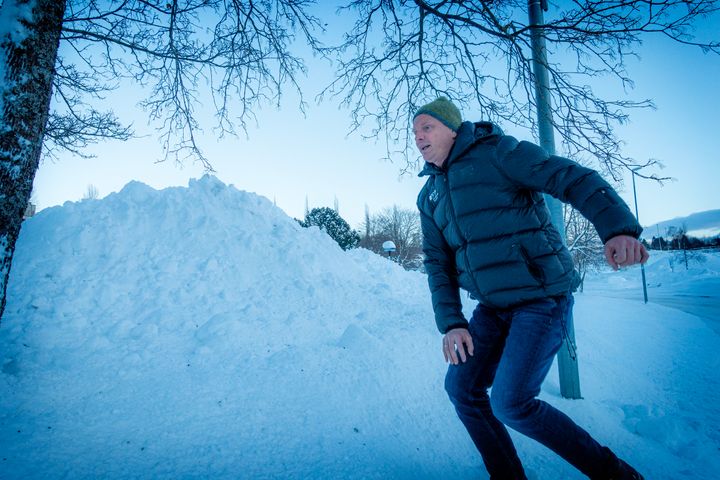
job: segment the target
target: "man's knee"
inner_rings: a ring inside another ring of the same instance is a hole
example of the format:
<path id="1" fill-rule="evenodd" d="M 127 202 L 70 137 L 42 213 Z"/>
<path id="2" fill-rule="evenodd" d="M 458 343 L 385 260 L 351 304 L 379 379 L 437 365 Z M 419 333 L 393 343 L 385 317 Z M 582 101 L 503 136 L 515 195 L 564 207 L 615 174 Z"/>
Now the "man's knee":
<path id="1" fill-rule="evenodd" d="M 452 367 L 448 371 L 445 377 L 445 382 L 444 384 L 445 390 L 451 402 L 456 406 L 470 403 L 470 386 L 463 382 L 461 380 L 457 374 L 457 369 Z"/>
<path id="2" fill-rule="evenodd" d="M 532 418 L 537 400 L 533 398 L 520 398 L 516 396 L 502 392 L 491 391 L 490 402 L 494 416 L 504 424 L 511 427 L 516 428 Z"/>
<path id="3" fill-rule="evenodd" d="M 460 385 L 459 386 L 455 375 L 454 377 L 449 370 L 445 377 L 444 387 L 447 394 L 450 400 L 453 404 L 457 405 L 459 396 L 463 395 L 461 391 L 462 389 Z"/>

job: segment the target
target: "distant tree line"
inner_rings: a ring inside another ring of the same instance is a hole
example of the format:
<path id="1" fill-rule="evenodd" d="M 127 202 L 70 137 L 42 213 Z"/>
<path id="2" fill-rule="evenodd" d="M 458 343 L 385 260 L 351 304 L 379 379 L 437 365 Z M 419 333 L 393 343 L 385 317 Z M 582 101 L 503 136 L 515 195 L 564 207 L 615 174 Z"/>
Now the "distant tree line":
<path id="1" fill-rule="evenodd" d="M 698 238 L 687 234 L 687 227 L 683 225 L 680 227 L 669 227 L 666 232 L 666 236 L 653 236 L 650 242 L 644 241 L 646 248 L 657 250 L 693 250 L 711 248 L 720 248 L 720 235 L 710 237 Z"/>
<path id="2" fill-rule="evenodd" d="M 686 270 L 688 270 L 691 263 L 702 263 L 706 260 L 701 250 L 706 249 L 716 249 L 720 248 L 720 234 L 713 237 L 701 238 L 694 237 L 687 234 L 687 228 L 684 224 L 680 227 L 668 227 L 666 237 L 659 236 L 657 237 L 653 236 L 650 243 L 644 240 L 646 247 L 655 250 L 664 250 L 673 252 L 673 254 L 669 259 L 669 264 L 673 272 L 677 264 L 684 264 Z"/>

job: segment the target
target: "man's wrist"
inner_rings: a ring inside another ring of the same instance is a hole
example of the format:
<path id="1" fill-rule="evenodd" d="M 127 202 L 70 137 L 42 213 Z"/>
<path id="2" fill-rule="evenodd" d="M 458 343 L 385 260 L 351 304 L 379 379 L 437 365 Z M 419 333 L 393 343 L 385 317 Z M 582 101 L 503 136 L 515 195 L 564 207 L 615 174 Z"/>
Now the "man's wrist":
<path id="1" fill-rule="evenodd" d="M 454 329 L 459 328 L 468 329 L 468 325 L 469 326 L 468 322 L 457 322 L 459 323 L 454 323 L 445 328 L 443 334 L 446 334 L 450 331 Z"/>

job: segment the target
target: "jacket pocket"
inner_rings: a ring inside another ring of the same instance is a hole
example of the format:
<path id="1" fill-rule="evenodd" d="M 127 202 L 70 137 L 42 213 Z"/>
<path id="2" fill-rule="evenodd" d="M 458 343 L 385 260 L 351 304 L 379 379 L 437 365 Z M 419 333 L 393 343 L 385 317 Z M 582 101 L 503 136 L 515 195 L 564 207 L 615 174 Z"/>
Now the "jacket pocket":
<path id="1" fill-rule="evenodd" d="M 536 281 L 542 285 L 546 284 L 545 283 L 545 277 L 543 269 L 532 259 L 526 249 L 523 245 L 518 245 L 519 250 L 527 269 L 529 273 Z"/>

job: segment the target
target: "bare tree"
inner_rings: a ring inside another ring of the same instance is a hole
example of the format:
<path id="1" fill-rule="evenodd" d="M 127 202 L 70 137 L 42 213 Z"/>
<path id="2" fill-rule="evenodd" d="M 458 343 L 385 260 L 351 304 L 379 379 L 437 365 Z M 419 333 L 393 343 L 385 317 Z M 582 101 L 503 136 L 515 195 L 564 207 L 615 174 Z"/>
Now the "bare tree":
<path id="1" fill-rule="evenodd" d="M 254 107 L 262 102 L 279 103 L 284 87 L 288 84 L 302 96 L 297 80 L 298 73 L 305 73 L 304 61 L 290 52 L 290 45 L 299 31 L 311 48 L 318 50 L 319 45 L 313 33 L 321 28 L 319 20 L 307 12 L 314 0 L 202 0 L 150 2 L 139 0 L 116 2 L 98 2 L 94 0 L 69 0 L 64 18 L 54 86 L 56 111 L 51 112 L 49 134 L 57 124 L 74 126 L 70 131 L 81 131 L 83 142 L 95 138 L 97 126 L 112 125 L 113 113 L 101 114 L 87 104 L 86 99 L 101 99 L 103 93 L 116 87 L 119 80 L 130 79 L 148 95 L 141 104 L 152 120 L 158 122 L 166 159 L 181 161 L 188 158 L 201 161 L 207 170 L 213 170 L 196 140 L 201 127 L 194 116 L 204 101 L 210 101 L 215 109 L 218 134 L 235 134 L 238 128 L 244 129 L 248 120 L 254 120 Z M 59 145 L 67 149 L 67 142 Z"/>
<path id="2" fill-rule="evenodd" d="M 678 262 L 682 262 L 687 270 L 689 270 L 689 263 L 694 262 L 699 264 L 707 260 L 701 251 L 692 250 L 687 232 L 687 225 L 684 223 L 679 227 L 672 226 L 667 229 L 668 236 L 671 236 L 670 247 L 674 251 L 669 259 L 671 270 L 674 271 L 674 265 Z"/>
<path id="3" fill-rule="evenodd" d="M 100 195 L 99 191 L 95 185 L 91 184 L 89 184 L 87 188 L 86 192 L 83 197 L 83 200 L 94 200 L 98 199 Z"/>
<path id="4" fill-rule="evenodd" d="M 313 50 L 320 47 L 313 33 L 322 27 L 318 19 L 307 12 L 314 0 L 200 0 L 149 2 L 145 0 L 106 2 L 91 0 L 3 0 L 0 17 L 9 21 L 0 27 L 0 104 L 2 115 L 0 129 L 0 317 L 4 309 L 6 291 L 12 257 L 43 147 L 48 155 L 61 148 L 84 156 L 83 147 L 102 138 L 127 139 L 133 132 L 121 124 L 112 111 L 101 112 L 94 107 L 108 91 L 128 79 L 147 95 L 141 105 L 157 126 L 164 148 L 164 159 L 198 159 L 208 171 L 213 169 L 197 142 L 198 123 L 195 113 L 205 101 L 211 103 L 216 113 L 218 135 L 233 134 L 253 118 L 254 107 L 263 102 L 279 102 L 284 87 L 288 85 L 302 95 L 296 77 L 305 70 L 302 60 L 291 53 L 290 46 L 298 32 Z"/>
<path id="5" fill-rule="evenodd" d="M 387 208 L 376 214 L 371 215 L 367 211 L 364 223 L 361 228 L 365 230 L 365 236 L 360 241 L 359 246 L 373 251 L 384 256 L 382 247 L 383 241 L 392 240 L 397 248 L 395 253 L 398 263 L 409 269 L 418 268 L 421 264 L 422 246 L 420 220 L 419 213 L 413 209 L 405 209 L 394 206 L 391 208 Z"/>
<path id="6" fill-rule="evenodd" d="M 566 241 L 576 268 L 580 275 L 581 280 L 580 287 L 581 292 L 584 286 L 584 279 L 586 274 L 589 269 L 603 265 L 604 255 L 604 246 L 595 229 L 591 222 L 582 215 L 570 205 L 564 204 L 563 209 Z"/>
<path id="7" fill-rule="evenodd" d="M 720 53 L 720 43 L 716 40 L 696 40 L 692 35 L 694 24 L 719 10 L 717 0 L 608 1 L 592 0 L 554 3 L 548 11 L 545 24 L 537 27 L 528 25 L 527 0 L 409 1 L 385 0 L 353 0 L 343 9 L 356 12 L 357 22 L 335 51 L 340 58 L 336 79 L 322 94 L 340 97 L 352 113 L 352 128 L 357 130 L 370 124 L 368 137 L 385 136 L 388 156 L 401 155 L 406 161 L 406 170 L 414 169 L 417 163 L 407 155 L 413 143 L 408 130 L 412 113 L 422 104 L 441 94 L 458 102 L 476 117 L 536 129 L 534 82 L 531 60 L 531 29 L 541 28 L 550 52 L 547 64 L 550 80 L 554 126 L 561 136 L 566 154 L 574 157 L 588 154 L 599 162 L 599 168 L 617 181 L 623 169 L 648 166 L 656 161 L 637 162 L 623 155 L 620 141 L 613 133 L 614 126 L 626 122 L 629 108 L 653 106 L 650 100 L 608 99 L 597 96 L 589 85 L 600 78 L 613 79 L 626 90 L 634 85 L 626 69 L 627 59 L 635 56 L 642 39 L 653 34 L 715 54 Z M 391 152 L 391 145 L 400 144 L 400 152 Z M 650 174 L 642 177 L 660 179 Z"/>

